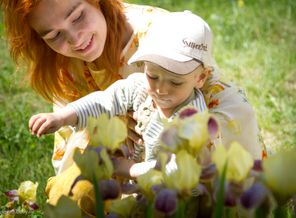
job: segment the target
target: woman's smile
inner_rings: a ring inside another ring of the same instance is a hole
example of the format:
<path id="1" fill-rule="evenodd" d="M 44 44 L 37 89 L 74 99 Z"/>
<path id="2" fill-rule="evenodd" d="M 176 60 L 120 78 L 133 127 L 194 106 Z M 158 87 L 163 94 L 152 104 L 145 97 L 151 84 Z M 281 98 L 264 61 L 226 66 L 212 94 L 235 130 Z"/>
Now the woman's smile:
<path id="1" fill-rule="evenodd" d="M 84 44 L 80 46 L 79 47 L 74 49 L 74 50 L 82 53 L 86 53 L 91 50 L 93 44 L 93 40 L 94 36 L 93 34 L 89 40 L 88 39 L 86 43 L 82 43 Z"/>

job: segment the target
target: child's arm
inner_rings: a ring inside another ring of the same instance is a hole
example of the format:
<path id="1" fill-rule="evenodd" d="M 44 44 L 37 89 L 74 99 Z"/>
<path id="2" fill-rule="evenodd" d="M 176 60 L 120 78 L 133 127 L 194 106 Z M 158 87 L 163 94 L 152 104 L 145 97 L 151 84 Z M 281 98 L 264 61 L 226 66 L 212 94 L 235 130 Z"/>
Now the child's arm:
<path id="1" fill-rule="evenodd" d="M 70 107 L 65 107 L 53 113 L 42 113 L 35 115 L 32 116 L 29 121 L 29 127 L 31 134 L 36 135 L 39 137 L 45 134 L 53 133 L 54 132 L 61 128 L 61 127 L 66 125 L 70 125 L 74 126 L 77 122 L 77 115 L 75 111 L 75 110 Z"/>
<path id="2" fill-rule="evenodd" d="M 113 158 L 114 171 L 115 175 L 120 176 L 127 178 L 135 178 L 147 172 L 151 169 L 155 167 L 156 163 L 156 161 L 153 161 L 136 163 L 132 160 L 130 160 L 123 158 L 115 158 L 114 160 Z"/>

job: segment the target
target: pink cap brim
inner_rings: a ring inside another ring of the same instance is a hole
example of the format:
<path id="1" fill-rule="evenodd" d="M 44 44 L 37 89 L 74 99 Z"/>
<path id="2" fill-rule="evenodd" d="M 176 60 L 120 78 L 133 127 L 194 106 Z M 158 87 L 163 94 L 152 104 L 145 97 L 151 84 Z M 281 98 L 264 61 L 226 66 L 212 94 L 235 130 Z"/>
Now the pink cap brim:
<path id="1" fill-rule="evenodd" d="M 151 54 L 149 55 L 144 55 L 139 57 L 129 62 L 132 63 L 133 63 L 141 61 L 145 61 L 150 62 L 156 64 L 165 69 L 176 74 L 185 75 L 190 73 L 202 64 L 200 62 L 194 59 L 193 59 L 186 61 L 183 62 L 170 59 L 163 56 Z"/>

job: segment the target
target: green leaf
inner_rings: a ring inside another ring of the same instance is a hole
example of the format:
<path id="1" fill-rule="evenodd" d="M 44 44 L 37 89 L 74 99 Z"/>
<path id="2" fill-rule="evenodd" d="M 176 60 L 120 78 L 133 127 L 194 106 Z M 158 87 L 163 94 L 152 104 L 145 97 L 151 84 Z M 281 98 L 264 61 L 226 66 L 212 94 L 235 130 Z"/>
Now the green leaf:
<path id="1" fill-rule="evenodd" d="M 227 169 L 228 162 L 226 159 L 221 177 L 219 184 L 218 194 L 217 195 L 217 199 L 214 211 L 214 218 L 221 218 L 223 214 L 224 202 L 224 191 L 225 181 Z"/>
<path id="2" fill-rule="evenodd" d="M 125 198 L 116 200 L 113 201 L 110 207 L 110 213 L 113 213 L 123 218 L 131 217 L 130 216 L 132 211 L 136 204 L 136 201 L 134 197 L 132 196 L 130 196 Z"/>
<path id="3" fill-rule="evenodd" d="M 97 180 L 95 175 L 93 175 L 93 183 L 95 191 L 96 207 L 96 217 L 99 218 L 104 217 L 104 201 L 103 203 L 102 197 L 100 193 L 98 182 L 98 180 Z"/>
<path id="4" fill-rule="evenodd" d="M 62 195 L 58 201 L 56 206 L 51 206 L 53 205 L 48 204 L 45 209 L 45 217 L 52 218 L 62 217 L 81 218 L 81 211 L 80 209 L 74 201 L 67 197 L 63 195 Z"/>

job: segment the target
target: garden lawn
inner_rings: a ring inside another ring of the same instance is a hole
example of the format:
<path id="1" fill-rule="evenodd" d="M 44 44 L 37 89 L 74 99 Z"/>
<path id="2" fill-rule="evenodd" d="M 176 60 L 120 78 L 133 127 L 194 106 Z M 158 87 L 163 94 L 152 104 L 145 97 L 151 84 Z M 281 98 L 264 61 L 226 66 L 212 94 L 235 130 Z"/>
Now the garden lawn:
<path id="1" fill-rule="evenodd" d="M 22 181 L 29 180 L 39 183 L 37 197 L 38 205 L 44 206 L 46 198 L 44 192 L 47 179 L 54 174 L 51 164 L 51 155 L 53 144 L 53 137 L 49 136 L 43 137 L 39 139 L 30 135 L 28 127 L 28 121 L 31 115 L 38 112 L 51 110 L 51 105 L 45 102 L 39 97 L 26 85 L 27 81 L 24 80 L 24 76 L 22 68 L 17 71 L 9 57 L 6 44 L 3 38 L 3 23 L 0 27 L 1 38 L 0 39 L 0 206 L 7 202 L 6 197 L 1 193 L 13 189 L 17 189 L 19 185 Z"/>
<path id="2" fill-rule="evenodd" d="M 296 1 L 290 0 L 273 1 L 263 0 L 234 1 L 210 0 L 206 1 L 200 0 L 162 0 L 138 1 L 134 0 L 130 2 L 153 5 L 175 11 L 189 9 L 201 16 L 210 24 L 214 33 L 214 53 L 221 72 L 221 76 L 224 81 L 231 81 L 245 88 L 249 101 L 254 107 L 262 132 L 264 140 L 270 152 L 275 152 L 279 149 L 290 149 L 295 148 L 296 142 L 296 55 L 296 12 Z M 21 67 L 17 70 L 9 57 L 8 49 L 4 39 L 4 27 L 1 21 L 0 32 L 0 160 L 0 192 L 17 188 L 20 182 L 28 180 L 39 183 L 37 201 L 43 207 L 45 203 L 44 189 L 47 179 L 54 174 L 50 161 L 53 141 L 53 136 L 43 137 L 39 139 L 31 136 L 28 130 L 28 119 L 33 113 L 51 110 L 51 105 L 45 102 L 28 88 L 27 82 L 24 78 L 24 71 Z M 6 202 L 5 197 L 0 195 L 0 206 Z"/>

